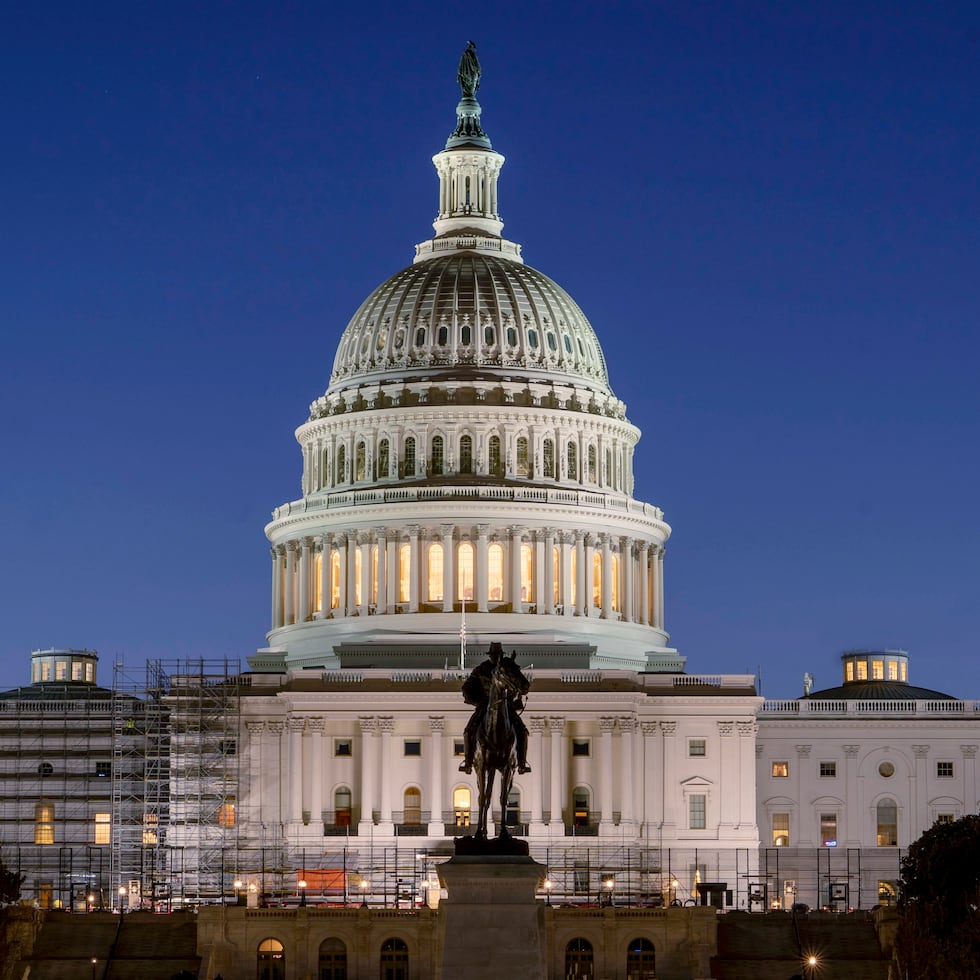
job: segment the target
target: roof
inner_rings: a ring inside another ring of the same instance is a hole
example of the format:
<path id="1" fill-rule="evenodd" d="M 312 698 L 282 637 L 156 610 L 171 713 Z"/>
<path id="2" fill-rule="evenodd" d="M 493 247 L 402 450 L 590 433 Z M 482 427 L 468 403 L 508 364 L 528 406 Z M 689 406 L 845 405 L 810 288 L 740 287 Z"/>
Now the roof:
<path id="1" fill-rule="evenodd" d="M 819 691 L 815 691 L 797 700 L 956 700 L 954 696 L 898 681 L 874 680 L 848 682 L 840 686 Z"/>

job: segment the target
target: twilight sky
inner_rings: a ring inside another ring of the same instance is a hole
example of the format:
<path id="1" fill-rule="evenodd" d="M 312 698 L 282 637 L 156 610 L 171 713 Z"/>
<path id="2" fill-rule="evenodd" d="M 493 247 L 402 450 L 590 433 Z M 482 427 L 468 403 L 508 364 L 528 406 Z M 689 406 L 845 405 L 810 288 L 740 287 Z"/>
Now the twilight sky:
<path id="1" fill-rule="evenodd" d="M 666 565 L 667 625 L 691 672 L 760 672 L 767 697 L 797 697 L 808 669 L 821 689 L 839 683 L 839 653 L 851 647 L 900 647 L 910 651 L 912 682 L 979 699 L 980 579 L 980 6 L 974 3 L 365 3 L 54 3 L 6 3 L 0 13 L 0 497 L 5 529 L 0 567 L 0 690 L 29 681 L 29 650 L 53 645 L 97 648 L 106 685 L 116 659 L 245 657 L 262 645 L 269 620 L 270 563 L 263 529 L 273 507 L 299 495 L 301 456 L 292 434 L 326 386 L 340 332 L 369 290 L 411 261 L 414 243 L 430 237 L 438 189 L 431 161 L 455 123 L 457 57 L 472 36 L 483 64 L 483 124 L 506 161 L 499 190 L 506 235 L 579 302 L 601 338 L 614 389 L 644 434 L 636 452 L 636 497 L 662 506 L 673 529 Z"/>

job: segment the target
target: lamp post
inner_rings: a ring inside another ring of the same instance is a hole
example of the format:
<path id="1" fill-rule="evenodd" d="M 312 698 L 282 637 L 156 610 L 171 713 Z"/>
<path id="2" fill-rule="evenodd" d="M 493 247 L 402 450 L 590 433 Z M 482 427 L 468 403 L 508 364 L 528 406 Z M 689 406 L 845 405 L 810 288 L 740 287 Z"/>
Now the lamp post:
<path id="1" fill-rule="evenodd" d="M 126 886 L 120 885 L 118 889 L 119 901 L 119 905 L 120 915 L 124 914 L 125 910 L 124 905 L 125 898 L 127 891 Z"/>
<path id="2" fill-rule="evenodd" d="M 92 892 L 87 895 L 87 901 L 88 911 L 91 912 L 94 910 L 95 896 Z"/>
<path id="3" fill-rule="evenodd" d="M 307 901 L 306 897 L 307 881 L 302 877 L 297 884 L 300 894 L 300 900 L 299 905 L 301 908 L 306 907 Z"/>
<path id="4" fill-rule="evenodd" d="M 367 897 L 368 881 L 363 877 L 359 886 L 361 890 L 362 897 L 361 908 L 368 908 Z"/>
<path id="5" fill-rule="evenodd" d="M 543 885 L 546 895 L 546 903 L 550 908 L 551 904 L 551 898 L 553 886 L 553 882 L 550 878 L 546 878 L 543 883 Z"/>
<path id="6" fill-rule="evenodd" d="M 91 957 L 92 975 L 92 980 L 95 980 L 96 976 L 96 969 L 98 961 L 96 957 Z"/>
<path id="7" fill-rule="evenodd" d="M 606 876 L 602 878 L 603 896 L 603 904 L 608 907 L 611 907 L 613 903 L 613 891 L 615 883 L 614 877 L 610 876 Z"/>
<path id="8" fill-rule="evenodd" d="M 236 878 L 233 882 L 233 886 L 235 893 L 235 902 L 236 906 L 240 904 L 240 894 L 241 890 L 244 886 L 244 882 L 239 878 Z"/>

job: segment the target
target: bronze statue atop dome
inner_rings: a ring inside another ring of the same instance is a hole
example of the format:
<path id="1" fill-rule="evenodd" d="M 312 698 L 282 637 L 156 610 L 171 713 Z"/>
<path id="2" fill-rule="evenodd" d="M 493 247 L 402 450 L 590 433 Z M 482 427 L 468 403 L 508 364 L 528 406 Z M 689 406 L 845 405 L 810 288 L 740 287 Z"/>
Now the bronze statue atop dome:
<path id="1" fill-rule="evenodd" d="M 458 80 L 464 97 L 474 97 L 480 86 L 481 68 L 476 52 L 476 46 L 474 41 L 470 40 L 466 49 L 460 59 L 458 70 Z"/>

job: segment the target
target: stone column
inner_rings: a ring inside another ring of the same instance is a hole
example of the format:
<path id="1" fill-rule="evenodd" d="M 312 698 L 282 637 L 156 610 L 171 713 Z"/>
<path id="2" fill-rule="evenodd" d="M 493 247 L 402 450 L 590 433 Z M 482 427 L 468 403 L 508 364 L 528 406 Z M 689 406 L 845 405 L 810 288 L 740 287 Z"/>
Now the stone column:
<path id="1" fill-rule="evenodd" d="M 594 600 L 594 552 L 596 541 L 596 535 L 587 532 L 584 537 L 583 590 L 583 594 L 580 600 L 580 606 L 583 611 L 583 615 L 591 617 L 595 615 Z"/>
<path id="2" fill-rule="evenodd" d="M 370 605 L 371 561 L 371 536 L 369 532 L 364 532 L 358 535 L 358 545 L 361 559 L 360 580 L 360 603 L 358 603 L 358 616 L 366 616 Z"/>
<path id="3" fill-rule="evenodd" d="M 386 531 L 384 527 L 377 527 L 374 536 L 377 550 L 376 593 L 375 605 L 377 613 L 383 613 L 388 609 L 387 592 L 387 550 Z"/>
<path id="4" fill-rule="evenodd" d="M 754 748 L 756 742 L 757 726 L 754 721 L 736 722 L 738 737 L 739 774 L 738 779 L 739 805 L 737 820 L 737 828 L 745 834 L 747 828 L 753 827 L 757 818 L 756 809 L 756 770 Z"/>
<path id="5" fill-rule="evenodd" d="M 614 778 L 613 759 L 613 731 L 616 719 L 612 717 L 599 717 L 600 734 L 599 758 L 600 764 L 600 789 L 601 795 L 599 832 L 600 836 L 613 833 L 615 825 L 613 818 L 613 782 Z"/>
<path id="6" fill-rule="evenodd" d="M 245 823 L 258 831 L 265 822 L 263 806 L 262 777 L 263 769 L 261 761 L 262 755 L 262 736 L 265 730 L 265 723 L 261 721 L 247 721 L 245 725 L 249 738 L 247 751 L 248 765 L 248 789 L 245 804 Z"/>
<path id="7" fill-rule="evenodd" d="M 306 723 L 310 733 L 311 747 L 310 819 L 310 823 L 315 827 L 318 836 L 322 836 L 323 832 L 323 735 L 325 726 L 323 718 L 307 718 Z"/>
<path id="8" fill-rule="evenodd" d="M 264 772 L 284 772 L 287 768 L 286 747 L 282 737 L 285 727 L 283 721 L 268 721 L 266 725 L 267 738 L 263 739 L 263 752 L 261 764 Z M 272 824 L 280 824 L 284 822 L 284 804 L 283 795 L 286 788 L 282 780 L 276 780 L 265 795 L 263 813 L 263 821 Z"/>
<path id="9" fill-rule="evenodd" d="M 909 780 L 910 784 L 909 792 L 910 804 L 909 821 L 910 838 L 914 839 L 929 827 L 925 809 L 926 803 L 922 798 L 925 794 L 924 790 L 928 785 L 928 777 L 926 769 L 926 762 L 929 752 L 930 745 L 913 744 L 914 770 Z"/>
<path id="10" fill-rule="evenodd" d="M 651 625 L 650 615 L 649 564 L 649 543 L 642 540 L 639 544 L 638 570 L 639 604 L 639 622 L 645 625 Z"/>
<path id="11" fill-rule="evenodd" d="M 517 612 L 522 612 L 521 587 L 521 548 L 523 528 L 513 525 L 510 529 L 510 584 L 512 611 Z"/>
<path id="12" fill-rule="evenodd" d="M 846 811 L 845 818 L 847 847 L 860 847 L 862 843 L 859 821 L 862 812 L 862 804 L 858 796 L 857 758 L 860 745 L 842 745 L 845 757 L 845 784 L 846 790 L 845 801 Z"/>
<path id="13" fill-rule="evenodd" d="M 529 836 L 540 836 L 546 833 L 542 811 L 542 784 L 544 776 L 543 763 L 542 740 L 546 722 L 545 716 L 531 716 L 528 720 L 530 739 L 529 751 L 532 774 L 530 782 L 530 811 Z"/>
<path id="14" fill-rule="evenodd" d="M 444 764 L 442 739 L 445 723 L 445 717 L 429 715 L 430 729 L 430 797 L 429 802 L 430 818 L 427 832 L 429 837 L 441 837 L 445 835 L 445 825 L 443 815 L 443 768 Z"/>
<path id="15" fill-rule="evenodd" d="M 272 559 L 272 584 L 271 607 L 271 628 L 276 629 L 282 625 L 281 616 L 281 591 L 282 587 L 281 580 L 281 568 L 278 550 L 275 546 L 270 549 Z"/>
<path id="16" fill-rule="evenodd" d="M 635 792 L 634 737 L 637 723 L 635 717 L 627 716 L 618 719 L 621 736 L 621 780 L 622 790 L 620 828 L 621 833 L 632 835 L 635 833 Z"/>
<path id="17" fill-rule="evenodd" d="M 485 523 L 477 524 L 478 535 L 477 540 L 475 576 L 474 587 L 478 612 L 487 612 L 488 608 L 488 541 L 489 525 Z"/>
<path id="18" fill-rule="evenodd" d="M 392 798 L 392 786 L 394 775 L 392 768 L 391 747 L 392 735 L 394 728 L 394 718 L 390 716 L 382 716 L 377 719 L 381 737 L 381 761 L 380 766 L 381 788 L 380 818 L 377 833 L 390 835 L 394 834 Z"/>
<path id="19" fill-rule="evenodd" d="M 572 532 L 562 531 L 560 535 L 560 575 L 559 598 L 563 615 L 572 616 L 575 611 L 572 601 L 571 556 L 571 549 L 574 543 L 574 536 Z"/>
<path id="20" fill-rule="evenodd" d="M 620 574 L 622 585 L 621 601 L 622 621 L 635 622 L 634 603 L 634 594 L 635 565 L 633 553 L 633 539 L 625 536 L 620 539 Z"/>
<path id="21" fill-rule="evenodd" d="M 320 595 L 320 618 L 326 618 L 330 612 L 330 587 L 331 565 L 330 540 L 328 534 L 323 534 L 321 538 L 321 572 Z"/>
<path id="22" fill-rule="evenodd" d="M 400 601 L 399 588 L 400 562 L 399 552 L 400 542 L 398 532 L 390 533 L 385 531 L 382 540 L 387 553 L 386 566 L 387 585 L 385 613 L 393 613 L 396 604 Z"/>
<path id="23" fill-rule="evenodd" d="M 309 620 L 311 615 L 311 581 L 312 561 L 312 537 L 303 537 L 301 545 L 301 552 L 299 572 L 298 621 L 305 622 Z"/>
<path id="24" fill-rule="evenodd" d="M 289 804 L 287 818 L 290 823 L 301 823 L 303 815 L 302 805 L 304 772 L 303 767 L 302 740 L 304 729 L 304 720 L 300 718 L 289 718 L 287 722 L 289 733 L 289 765 L 288 772 Z"/>
<path id="25" fill-rule="evenodd" d="M 640 831 L 646 839 L 657 841 L 663 821 L 663 793 L 662 748 L 657 739 L 658 726 L 656 721 L 642 721 L 641 726 L 642 735 L 643 781 L 643 813 L 646 821 Z"/>
<path id="26" fill-rule="evenodd" d="M 978 746 L 974 744 L 960 745 L 963 760 L 964 780 L 964 797 L 965 813 L 972 814 L 977 813 L 977 790 L 976 767 L 976 758 Z"/>
<path id="27" fill-rule="evenodd" d="M 679 817 L 677 803 L 680 792 L 676 776 L 676 721 L 661 721 L 660 728 L 662 739 L 663 780 L 663 824 L 665 837 L 676 838 Z"/>
<path id="28" fill-rule="evenodd" d="M 347 535 L 342 533 L 336 536 L 335 543 L 338 552 L 339 566 L 338 581 L 337 585 L 338 605 L 336 613 L 338 617 L 346 616 L 348 612 L 347 599 L 347 580 L 348 560 Z"/>
<path id="29" fill-rule="evenodd" d="M 612 597 L 612 565 L 611 536 L 605 532 L 601 537 L 602 559 L 601 602 L 601 608 L 600 617 L 605 618 L 613 618 Z"/>
<path id="30" fill-rule="evenodd" d="M 290 540 L 286 545 L 286 574 L 284 607 L 284 625 L 294 624 L 296 620 L 295 603 L 295 576 L 296 554 L 296 542 Z"/>
<path id="31" fill-rule="evenodd" d="M 408 526 L 410 550 L 410 567 L 409 612 L 414 613 L 419 612 L 420 576 L 419 545 L 419 525 L 414 525 Z"/>
<path id="32" fill-rule="evenodd" d="M 356 557 L 358 545 L 357 534 L 352 531 L 347 534 L 346 602 L 347 616 L 354 616 L 357 611 L 357 582 L 358 584 Z"/>
<path id="33" fill-rule="evenodd" d="M 729 836 L 736 821 L 736 812 L 739 794 L 739 776 L 736 744 L 734 739 L 735 729 L 734 722 L 730 720 L 716 722 L 719 738 L 720 750 L 719 784 L 718 793 L 719 837 Z"/>
<path id="34" fill-rule="evenodd" d="M 443 555 L 443 612 L 452 613 L 453 605 L 455 589 L 454 574 L 454 525 L 450 523 L 441 524 Z"/>
<path id="35" fill-rule="evenodd" d="M 562 738 L 565 721 L 564 717 L 550 716 L 549 722 L 551 745 L 550 788 L 549 821 L 550 831 L 553 836 L 563 834 L 564 830 L 563 820 L 564 786 L 563 759 L 563 742 Z"/>
<path id="36" fill-rule="evenodd" d="M 543 535 L 537 531 L 531 531 L 531 540 L 533 560 L 533 567 L 531 589 L 528 598 L 535 606 L 537 614 L 543 614 L 545 610 L 545 605 L 549 601 L 546 597 L 545 544 Z M 552 567 L 548 562 L 548 568 Z"/>
<path id="37" fill-rule="evenodd" d="M 373 814 L 375 802 L 374 792 L 378 776 L 376 756 L 377 736 L 377 719 L 372 716 L 364 716 L 359 718 L 361 734 L 361 795 L 361 817 L 358 830 L 359 836 L 370 837 L 374 824 Z"/>
<path id="38" fill-rule="evenodd" d="M 657 624 L 661 629 L 665 628 L 664 582 L 664 571 L 665 549 L 662 545 L 658 551 L 657 562 L 657 596 L 658 618 Z"/>
<path id="39" fill-rule="evenodd" d="M 815 839 L 819 832 L 819 827 L 814 831 L 814 821 L 817 819 L 811 810 L 802 808 L 801 776 L 804 766 L 808 765 L 812 747 L 808 744 L 799 744 L 794 746 L 797 756 L 791 776 L 793 787 L 793 799 L 800 801 L 799 824 L 794 835 L 791 827 L 790 843 L 803 847 L 813 847 L 816 843 Z"/>
<path id="40" fill-rule="evenodd" d="M 543 581 L 544 585 L 543 594 L 538 596 L 538 610 L 550 615 L 555 613 L 555 565 L 554 561 L 555 529 L 550 527 L 544 530 L 544 574 Z"/>
<path id="41" fill-rule="evenodd" d="M 575 615 L 582 616 L 588 615 L 589 601 L 586 588 L 587 580 L 585 534 L 580 531 L 575 531 L 576 568 L 576 592 Z"/>

